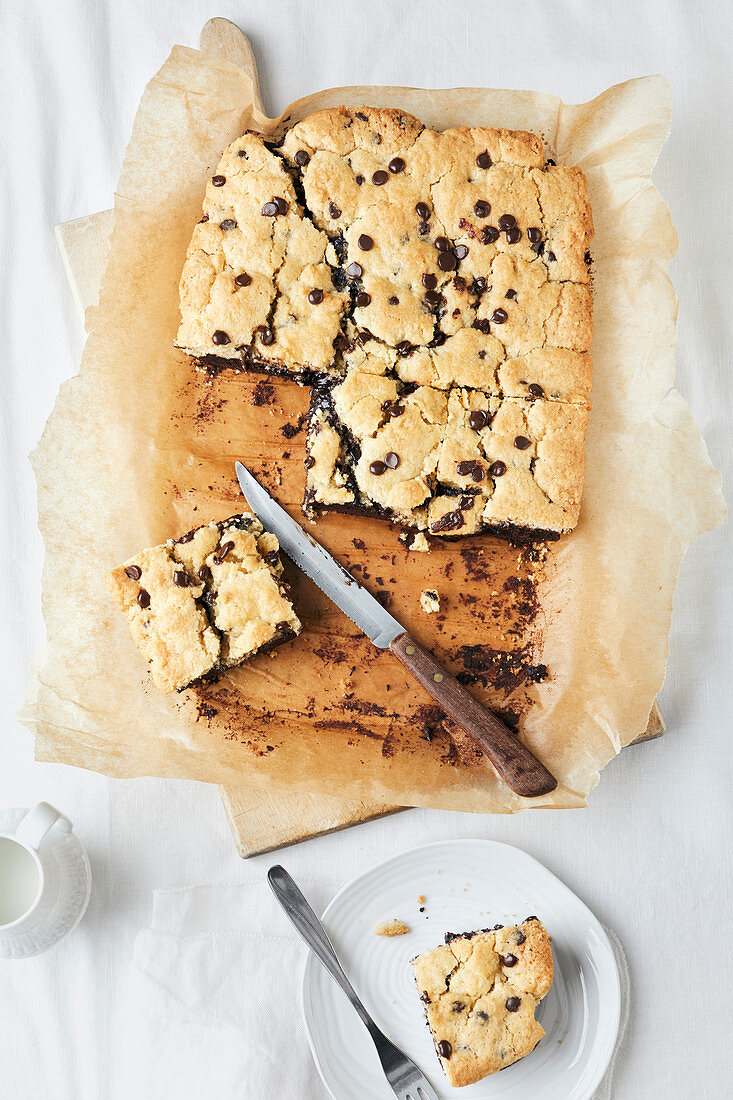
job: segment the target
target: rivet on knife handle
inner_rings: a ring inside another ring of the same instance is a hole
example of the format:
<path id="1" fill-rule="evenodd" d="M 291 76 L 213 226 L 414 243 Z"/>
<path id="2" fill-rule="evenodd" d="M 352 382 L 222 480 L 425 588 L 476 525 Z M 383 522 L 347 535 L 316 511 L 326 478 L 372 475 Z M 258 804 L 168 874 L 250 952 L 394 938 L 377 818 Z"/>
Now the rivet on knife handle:
<path id="1" fill-rule="evenodd" d="M 524 797 L 536 797 L 549 793 L 557 787 L 556 779 L 500 719 L 484 707 L 424 649 L 406 633 L 402 633 L 390 643 L 390 650 L 431 695 L 451 719 L 476 740 L 500 776 L 514 792 Z"/>

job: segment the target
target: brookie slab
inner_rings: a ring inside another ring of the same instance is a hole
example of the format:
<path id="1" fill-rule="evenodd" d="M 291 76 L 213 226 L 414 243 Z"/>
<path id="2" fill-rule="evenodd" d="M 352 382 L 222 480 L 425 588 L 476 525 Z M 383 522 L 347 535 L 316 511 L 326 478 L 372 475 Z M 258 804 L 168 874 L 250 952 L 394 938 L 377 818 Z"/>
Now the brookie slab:
<path id="1" fill-rule="evenodd" d="M 277 537 L 265 531 L 255 516 L 245 512 L 218 523 L 210 523 L 166 543 L 143 551 L 107 575 L 107 584 L 128 621 L 136 645 L 150 662 L 153 681 L 162 692 L 181 690 L 206 675 L 238 665 L 264 648 L 271 648 L 301 633 L 301 624 L 286 593 Z"/>
<path id="2" fill-rule="evenodd" d="M 310 442 L 318 440 L 327 385 L 385 393 L 384 402 L 412 410 L 398 430 L 393 421 L 354 432 L 350 417 L 327 414 L 340 462 L 329 470 L 322 436 L 308 458 L 307 506 L 310 513 L 332 507 L 372 512 L 441 534 L 462 535 L 481 530 L 541 535 L 569 531 L 577 522 L 583 474 L 583 442 L 591 388 L 592 297 L 589 268 L 593 226 L 583 171 L 545 160 L 541 140 L 531 133 L 481 128 L 459 128 L 437 132 L 399 110 L 343 107 L 318 112 L 295 124 L 276 142 L 249 132 L 229 146 L 208 185 L 202 222 L 194 230 L 180 282 L 181 322 L 176 343 L 207 366 L 262 370 L 317 384 L 311 420 Z M 502 483 L 485 473 L 474 505 L 461 508 L 445 498 L 470 488 L 448 465 L 461 441 L 453 438 L 454 418 L 444 409 L 469 401 L 472 390 L 492 421 L 488 432 L 473 440 L 458 460 L 467 470 L 471 459 L 507 473 Z M 377 482 L 356 451 L 361 445 L 371 455 L 398 454 L 402 469 Z M 418 433 L 401 448 L 381 447 L 387 435 L 406 436 L 410 428 Z M 425 448 L 441 436 L 441 454 Z M 509 439 L 527 438 L 526 454 Z M 344 464 L 344 446 L 353 457 Z"/>
<path id="3" fill-rule="evenodd" d="M 553 984 L 553 961 L 549 938 L 543 925 L 533 916 L 519 925 L 461 934 L 446 934 L 444 945 L 415 957 L 413 961 L 416 982 L 439 1059 L 451 1086 L 468 1085 L 510 1065 L 531 1052 L 546 1032 L 535 1018 L 535 1008 Z"/>
<path id="4" fill-rule="evenodd" d="M 552 537 L 571 529 L 577 521 L 582 488 L 583 442 L 588 416 L 587 406 L 555 401 L 496 397 L 481 391 L 455 387 L 449 391 L 423 386 L 416 387 L 393 378 L 350 372 L 342 381 L 318 383 L 313 389 L 307 437 L 305 511 L 312 516 L 325 509 L 381 516 L 435 535 L 452 537 L 488 531 L 515 537 Z"/>

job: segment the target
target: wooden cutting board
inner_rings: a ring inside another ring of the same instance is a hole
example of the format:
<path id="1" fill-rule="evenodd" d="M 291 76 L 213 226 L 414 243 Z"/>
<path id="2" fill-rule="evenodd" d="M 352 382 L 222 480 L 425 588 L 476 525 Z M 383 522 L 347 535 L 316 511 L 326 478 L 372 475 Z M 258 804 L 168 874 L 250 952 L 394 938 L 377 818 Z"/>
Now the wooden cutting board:
<path id="1" fill-rule="evenodd" d="M 363 822 L 398 810 L 402 807 L 364 800 L 354 800 L 294 791 L 267 790 L 242 786 L 221 788 L 222 799 L 240 855 L 245 858 L 311 837 Z M 89 305 L 97 302 L 99 286 L 105 265 L 113 219 L 113 211 L 104 211 L 58 226 L 56 231 L 60 249 L 74 295 L 82 315 Z M 205 25 L 200 38 L 200 48 L 238 65 L 252 78 L 256 101 L 260 102 L 258 77 L 253 53 L 247 39 L 235 25 L 224 19 L 212 19 Z M 659 736 L 665 728 L 655 702 L 646 730 L 633 743 Z"/>

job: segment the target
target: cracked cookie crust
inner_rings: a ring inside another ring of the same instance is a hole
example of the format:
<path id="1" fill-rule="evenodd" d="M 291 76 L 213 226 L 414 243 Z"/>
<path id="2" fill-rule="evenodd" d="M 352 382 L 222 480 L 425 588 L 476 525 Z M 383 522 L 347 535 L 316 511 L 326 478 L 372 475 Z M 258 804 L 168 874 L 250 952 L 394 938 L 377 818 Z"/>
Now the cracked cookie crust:
<path id="1" fill-rule="evenodd" d="M 489 531 L 518 538 L 554 538 L 577 523 L 582 486 L 583 442 L 589 412 L 585 406 L 553 401 L 496 397 L 481 391 L 455 387 L 448 392 L 431 387 L 405 384 L 393 378 L 351 372 L 341 381 L 321 383 L 313 387 L 307 437 L 305 509 L 310 516 L 326 509 L 375 515 L 439 536 L 454 537 Z"/>
<path id="2" fill-rule="evenodd" d="M 202 221 L 195 228 L 180 282 L 181 323 L 176 343 L 206 367 L 259 370 L 314 384 L 307 460 L 306 513 L 337 509 L 380 515 L 451 537 L 486 530 L 521 538 L 541 538 L 570 531 L 577 523 L 583 476 L 583 440 L 590 407 L 592 308 L 589 264 L 593 222 L 582 170 L 545 161 L 540 138 L 525 132 L 465 127 L 436 132 L 400 110 L 344 107 L 317 112 L 294 125 L 274 142 L 249 132 L 228 147 L 207 187 Z M 344 393 L 368 386 L 407 416 L 360 430 L 337 408 Z M 471 439 L 459 411 L 478 402 L 489 420 Z"/>
<path id="3" fill-rule="evenodd" d="M 553 983 L 553 962 L 549 936 L 537 917 L 529 917 L 520 925 L 460 934 L 446 934 L 444 945 L 416 957 L 412 962 L 417 986 L 438 1056 L 449 1083 L 453 1086 L 468 1085 L 502 1069 L 530 1053 L 546 1032 L 535 1018 L 535 1009 Z"/>
<path id="4" fill-rule="evenodd" d="M 268 370 L 306 380 L 352 368 L 446 388 L 456 383 L 502 394 L 501 366 L 538 352 L 565 351 L 560 399 L 586 402 L 590 385 L 591 299 L 588 250 L 594 230 L 582 171 L 544 161 L 541 141 L 530 133 L 477 128 L 434 131 L 398 110 L 336 108 L 317 113 L 294 125 L 279 142 L 269 143 L 249 132 L 229 146 L 207 187 L 202 220 L 194 231 L 180 282 L 181 323 L 176 344 L 205 363 Z"/>
<path id="5" fill-rule="evenodd" d="M 150 663 L 154 683 L 161 692 L 179 691 L 204 677 L 238 665 L 262 649 L 274 647 L 300 633 L 301 624 L 288 597 L 276 537 L 265 530 L 253 514 L 245 512 L 218 523 L 209 523 L 156 547 L 145 550 L 108 574 L 107 584 L 129 624 L 135 644 Z"/>

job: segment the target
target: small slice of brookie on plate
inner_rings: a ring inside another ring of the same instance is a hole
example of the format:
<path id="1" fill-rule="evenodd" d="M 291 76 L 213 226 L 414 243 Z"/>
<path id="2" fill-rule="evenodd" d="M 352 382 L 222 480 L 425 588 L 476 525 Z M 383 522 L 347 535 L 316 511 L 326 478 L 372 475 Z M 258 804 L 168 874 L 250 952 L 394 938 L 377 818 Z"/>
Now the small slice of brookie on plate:
<path id="1" fill-rule="evenodd" d="M 533 1051 L 546 1032 L 535 1018 L 535 1009 L 550 989 L 553 979 L 553 962 L 549 936 L 537 917 L 530 917 L 518 926 L 504 926 L 461 934 L 446 933 L 445 944 L 416 957 L 413 961 L 416 982 L 439 1059 L 451 1086 L 467 1086 L 509 1065 Z"/>

